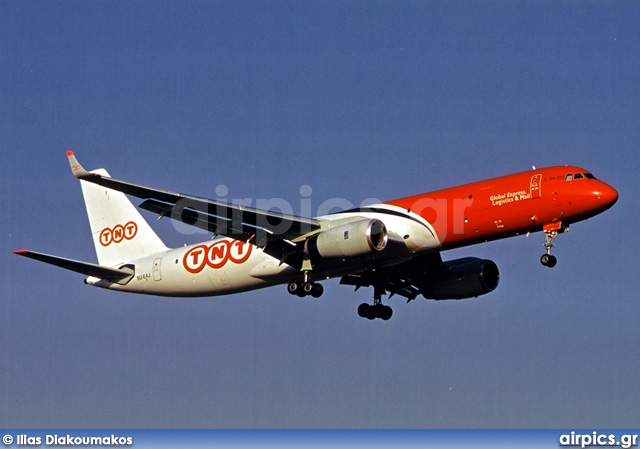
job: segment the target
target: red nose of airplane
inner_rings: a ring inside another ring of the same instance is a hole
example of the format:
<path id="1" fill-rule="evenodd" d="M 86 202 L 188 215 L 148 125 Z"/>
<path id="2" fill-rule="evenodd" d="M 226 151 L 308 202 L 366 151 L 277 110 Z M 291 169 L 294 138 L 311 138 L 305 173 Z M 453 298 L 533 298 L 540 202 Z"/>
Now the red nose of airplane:
<path id="1" fill-rule="evenodd" d="M 605 183 L 601 183 L 594 192 L 596 196 L 596 200 L 602 211 L 610 208 L 617 202 L 618 198 L 618 192 L 612 187 Z"/>

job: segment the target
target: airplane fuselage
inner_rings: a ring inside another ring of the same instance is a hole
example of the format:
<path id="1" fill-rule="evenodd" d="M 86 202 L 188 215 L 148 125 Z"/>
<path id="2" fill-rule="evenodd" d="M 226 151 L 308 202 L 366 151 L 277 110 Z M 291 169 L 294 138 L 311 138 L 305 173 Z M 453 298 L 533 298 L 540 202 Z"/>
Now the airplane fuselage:
<path id="1" fill-rule="evenodd" d="M 307 274 L 311 280 L 320 280 L 408 261 L 416 256 L 537 231 L 561 232 L 571 224 L 598 214 L 612 206 L 617 199 L 617 192 L 607 184 L 594 178 L 589 172 L 578 167 L 558 166 L 524 172 L 391 201 L 317 218 L 325 230 L 340 223 L 368 219 L 381 220 L 388 233 L 389 243 L 382 251 L 351 257 L 334 257 L 329 261 L 320 259 Z M 127 282 L 115 283 L 89 276 L 86 283 L 116 290 L 167 296 L 212 296 L 240 292 L 288 282 L 300 277 L 300 268 L 295 268 L 268 254 L 258 246 L 229 238 L 222 238 L 165 252 L 132 261 L 122 261 L 123 265 L 132 266 L 135 272 Z M 136 239 L 131 223 L 121 223 L 122 227 L 107 232 L 111 244 L 117 245 L 116 240 Z"/>

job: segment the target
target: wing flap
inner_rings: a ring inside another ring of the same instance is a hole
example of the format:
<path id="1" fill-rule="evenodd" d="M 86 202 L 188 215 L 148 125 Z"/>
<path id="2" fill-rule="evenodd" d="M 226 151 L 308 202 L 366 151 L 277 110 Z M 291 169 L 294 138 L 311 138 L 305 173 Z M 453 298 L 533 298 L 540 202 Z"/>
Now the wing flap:
<path id="1" fill-rule="evenodd" d="M 423 255 L 411 260 L 393 266 L 376 268 L 369 271 L 342 276 L 339 284 L 355 286 L 357 289 L 361 287 L 372 287 L 380 289 L 390 293 L 390 296 L 397 295 L 405 297 L 410 301 L 414 299 L 421 293 L 420 284 L 427 280 L 442 268 L 442 261 L 440 253 L 432 253 Z"/>
<path id="2" fill-rule="evenodd" d="M 228 236 L 241 241 L 247 241 L 257 234 L 257 228 L 245 226 L 241 223 L 234 224 L 232 220 L 210 214 L 192 207 L 186 208 L 179 208 L 171 204 L 151 199 L 145 201 L 139 205 L 140 208 L 158 214 L 159 218 L 167 217 L 199 228 L 216 234 Z"/>
<path id="3" fill-rule="evenodd" d="M 409 300 L 413 300 L 420 294 L 420 290 L 410 282 L 402 279 L 382 276 L 377 272 L 372 271 L 371 273 L 361 274 L 351 274 L 343 276 L 339 284 L 355 286 L 357 289 L 361 287 L 375 287 L 379 286 L 386 291 L 390 293 L 390 297 L 394 295 L 398 295 L 406 298 Z"/>

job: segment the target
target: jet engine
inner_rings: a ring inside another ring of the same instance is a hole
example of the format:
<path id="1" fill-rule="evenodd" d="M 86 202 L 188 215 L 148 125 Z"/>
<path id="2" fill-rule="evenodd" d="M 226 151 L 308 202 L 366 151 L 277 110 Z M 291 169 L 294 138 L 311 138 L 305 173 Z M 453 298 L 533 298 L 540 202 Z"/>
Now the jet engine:
<path id="1" fill-rule="evenodd" d="M 491 292 L 498 286 L 499 280 L 499 271 L 497 266 L 493 261 L 470 257 L 449 261 L 444 263 L 442 272 L 439 272 L 435 280 L 426 284 L 421 287 L 421 292 L 425 298 L 438 300 L 453 299 L 462 299 L 476 297 Z"/>
<path id="2" fill-rule="evenodd" d="M 337 226 L 322 232 L 308 239 L 305 244 L 305 250 L 308 255 L 312 257 L 331 258 L 341 258 L 362 256 L 374 252 L 382 251 L 386 247 L 388 239 L 388 235 L 387 230 L 383 222 L 377 219 L 364 219 L 355 222 Z"/>

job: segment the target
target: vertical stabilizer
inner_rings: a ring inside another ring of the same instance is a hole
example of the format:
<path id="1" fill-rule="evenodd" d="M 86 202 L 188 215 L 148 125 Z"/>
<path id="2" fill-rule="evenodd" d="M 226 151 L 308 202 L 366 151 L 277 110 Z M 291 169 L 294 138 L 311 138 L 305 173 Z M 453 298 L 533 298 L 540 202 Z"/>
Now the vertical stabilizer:
<path id="1" fill-rule="evenodd" d="M 116 191 L 85 181 L 80 180 L 99 264 L 105 266 L 116 266 L 143 257 L 169 250 L 168 249 L 124 193 Z M 105 177 L 110 177 L 105 169 L 90 171 Z"/>

